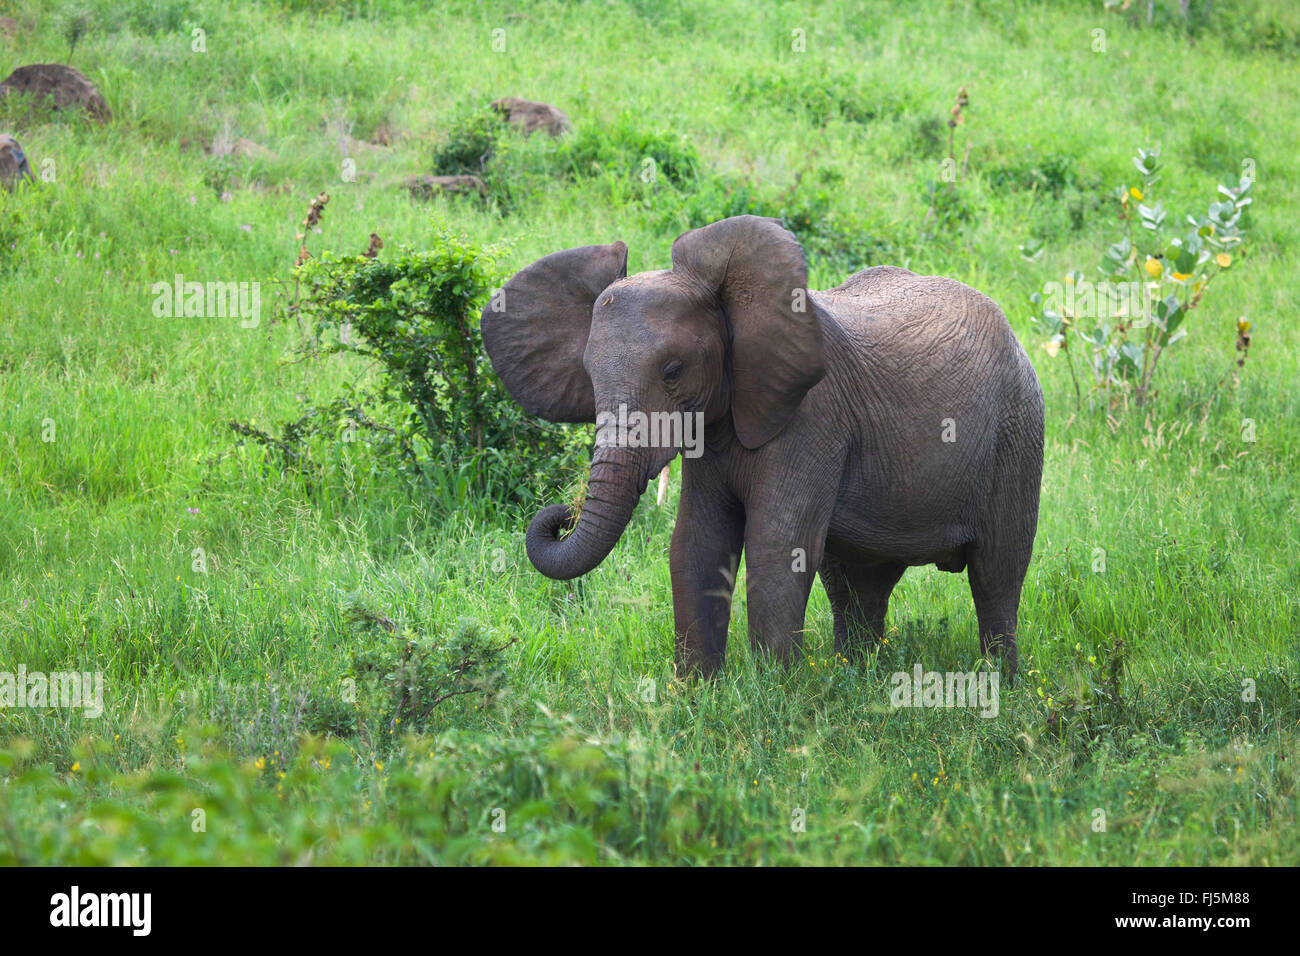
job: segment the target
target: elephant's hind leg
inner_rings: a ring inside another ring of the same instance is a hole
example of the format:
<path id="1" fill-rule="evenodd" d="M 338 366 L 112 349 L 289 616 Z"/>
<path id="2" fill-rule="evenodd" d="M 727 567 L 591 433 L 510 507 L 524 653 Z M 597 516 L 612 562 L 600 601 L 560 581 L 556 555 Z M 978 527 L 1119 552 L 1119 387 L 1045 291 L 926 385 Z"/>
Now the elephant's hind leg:
<path id="1" fill-rule="evenodd" d="M 1009 684 L 1014 682 L 1018 665 L 1017 616 L 1023 584 L 1032 554 L 1038 519 L 1043 441 L 1043 406 L 1035 381 L 1031 393 L 1015 406 L 1000 430 L 1000 440 L 995 454 L 992 493 L 983 512 L 980 538 L 967 547 L 969 580 L 978 620 L 981 652 L 986 655 L 995 650 L 1001 655 Z"/>
<path id="2" fill-rule="evenodd" d="M 883 636 L 889 596 L 904 572 L 906 565 L 896 564 L 874 565 L 856 565 L 843 562 L 827 554 L 824 558 L 819 571 L 833 610 L 835 645 L 837 653 L 846 658 L 863 652 L 870 641 L 878 640 Z"/>
<path id="3" fill-rule="evenodd" d="M 1029 560 L 1029 549 L 1022 552 L 1001 553 L 989 550 L 974 551 L 969 562 L 969 580 L 978 620 L 981 654 L 988 655 L 996 651 L 1000 656 L 1006 669 L 1008 685 L 1014 683 L 1018 664 L 1018 641 L 1017 637 L 1018 607 Z"/>

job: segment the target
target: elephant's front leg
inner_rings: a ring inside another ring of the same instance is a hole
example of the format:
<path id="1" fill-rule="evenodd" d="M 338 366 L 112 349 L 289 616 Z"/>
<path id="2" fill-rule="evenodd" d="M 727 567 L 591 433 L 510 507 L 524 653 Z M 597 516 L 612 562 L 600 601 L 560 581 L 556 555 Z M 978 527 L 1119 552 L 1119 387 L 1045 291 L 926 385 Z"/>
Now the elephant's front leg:
<path id="1" fill-rule="evenodd" d="M 773 505 L 777 513 L 750 519 L 745 533 L 746 579 L 749 633 L 752 646 L 788 663 L 796 659 L 801 651 L 807 603 L 815 575 L 822 561 L 829 518 L 827 499 L 822 497 L 817 504 L 807 504 L 802 508 L 790 509 L 788 498 L 782 507 Z"/>
<path id="2" fill-rule="evenodd" d="M 744 538 L 744 513 L 738 501 L 722 488 L 703 487 L 684 469 L 683 485 L 671 547 L 670 559 L 676 636 L 675 662 L 678 675 L 712 676 L 724 663 L 733 591 Z"/>

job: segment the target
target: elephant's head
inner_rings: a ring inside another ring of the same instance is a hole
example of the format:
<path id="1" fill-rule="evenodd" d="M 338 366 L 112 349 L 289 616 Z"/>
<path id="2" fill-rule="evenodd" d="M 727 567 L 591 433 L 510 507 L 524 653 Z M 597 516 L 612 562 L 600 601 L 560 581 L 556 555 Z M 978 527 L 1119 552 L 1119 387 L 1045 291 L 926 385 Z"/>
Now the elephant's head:
<path id="1" fill-rule="evenodd" d="M 680 235 L 672 247 L 672 269 L 626 276 L 627 248 L 623 242 L 577 248 L 550 254 L 517 273 L 482 313 L 482 334 L 492 364 L 512 396 L 529 412 L 555 422 L 596 422 L 598 427 L 585 504 L 574 532 L 560 541 L 556 535 L 572 518 L 567 505 L 548 506 L 533 519 L 526 539 L 529 558 L 541 573 L 561 580 L 583 575 L 598 565 L 615 546 L 649 480 L 679 452 L 686 429 L 650 428 L 650 435 L 607 427 L 613 421 L 673 421 L 661 413 L 690 415 L 706 429 L 733 429 L 738 442 L 753 450 L 773 438 L 791 418 L 806 392 L 823 377 L 822 332 L 806 290 L 807 268 L 801 247 L 776 220 L 742 215 Z"/>

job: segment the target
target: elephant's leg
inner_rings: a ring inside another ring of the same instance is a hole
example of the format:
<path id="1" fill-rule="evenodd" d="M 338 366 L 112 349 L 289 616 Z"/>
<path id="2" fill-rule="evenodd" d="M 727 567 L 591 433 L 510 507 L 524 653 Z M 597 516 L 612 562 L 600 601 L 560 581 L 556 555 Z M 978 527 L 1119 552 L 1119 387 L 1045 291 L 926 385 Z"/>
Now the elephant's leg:
<path id="1" fill-rule="evenodd" d="M 1008 684 L 1014 684 L 1018 663 L 1017 618 L 1022 587 L 1029 560 L 1029 551 L 1001 551 L 985 547 L 969 549 L 969 579 L 978 621 L 981 653 L 986 655 L 996 651 L 1004 662 Z"/>
<path id="2" fill-rule="evenodd" d="M 1003 429 L 1007 437 L 996 449 L 991 496 L 985 507 L 980 538 L 966 548 L 970 585 L 979 624 L 981 654 L 998 650 L 1006 671 L 1008 684 L 1013 683 L 1018 666 L 1017 615 L 1023 583 L 1032 554 L 1037 525 L 1041 478 L 1043 421 L 1041 404 L 1028 403 L 1013 410 L 1013 418 Z"/>
<path id="3" fill-rule="evenodd" d="M 836 651 L 846 658 L 865 649 L 869 640 L 878 640 L 883 636 L 889 596 L 905 570 L 905 564 L 862 565 L 846 563 L 827 555 L 823 560 L 820 573 L 832 605 Z"/>
<path id="4" fill-rule="evenodd" d="M 801 512 L 790 513 L 777 506 L 778 513 L 750 517 L 745 534 L 746 587 L 750 645 L 788 663 L 797 658 L 801 649 L 807 603 L 815 573 L 821 565 L 829 516 L 829 496 L 814 496 L 812 500 L 818 504 L 808 506 Z"/>
<path id="5" fill-rule="evenodd" d="M 739 502 L 719 485 L 705 484 L 684 467 L 682 490 L 670 553 L 676 639 L 675 664 L 679 675 L 711 676 L 724 664 L 733 591 L 744 540 L 744 512 Z"/>

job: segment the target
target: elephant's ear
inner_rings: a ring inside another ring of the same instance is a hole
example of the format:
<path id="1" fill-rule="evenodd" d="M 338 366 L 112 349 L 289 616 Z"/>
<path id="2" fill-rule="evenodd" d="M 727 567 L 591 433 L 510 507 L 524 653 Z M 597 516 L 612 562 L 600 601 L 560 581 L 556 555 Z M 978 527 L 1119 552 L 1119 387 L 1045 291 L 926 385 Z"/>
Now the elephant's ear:
<path id="1" fill-rule="evenodd" d="M 483 341 L 493 366 L 510 393 L 528 413 L 556 422 L 593 422 L 595 418 L 593 385 L 582 364 L 594 306 L 597 296 L 612 283 L 626 276 L 627 246 L 621 241 L 606 245 L 587 246 L 554 253 L 532 263 L 509 280 L 482 311 L 481 326 Z"/>
<path id="2" fill-rule="evenodd" d="M 737 435 L 746 448 L 757 448 L 775 436 L 792 417 L 806 393 L 825 375 L 822 334 L 807 291 L 807 267 L 803 251 L 795 238 L 774 219 L 752 216 L 728 218 L 679 236 L 672 248 L 673 269 L 684 270 L 715 291 L 732 329 L 732 414 Z"/>

